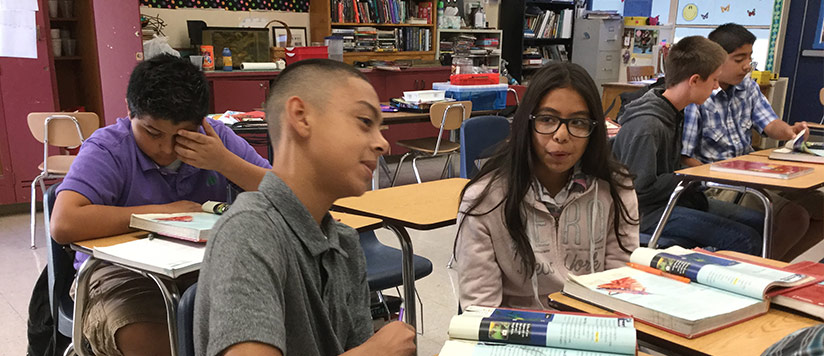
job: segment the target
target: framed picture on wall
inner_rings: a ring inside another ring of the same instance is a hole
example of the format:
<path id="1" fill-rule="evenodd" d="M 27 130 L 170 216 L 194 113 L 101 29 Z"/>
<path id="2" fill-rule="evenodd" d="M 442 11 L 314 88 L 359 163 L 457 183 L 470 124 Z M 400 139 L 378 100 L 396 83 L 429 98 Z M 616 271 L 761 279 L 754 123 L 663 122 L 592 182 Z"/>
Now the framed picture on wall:
<path id="1" fill-rule="evenodd" d="M 818 19 L 816 27 L 815 37 L 813 41 L 813 49 L 824 49 L 824 0 L 822 0 L 821 3 Z"/>
<path id="2" fill-rule="evenodd" d="M 292 47 L 302 47 L 307 46 L 307 33 L 305 27 L 293 27 L 289 27 L 292 37 Z M 272 27 L 273 41 L 275 47 L 286 47 L 287 33 L 286 28 L 282 27 Z"/>

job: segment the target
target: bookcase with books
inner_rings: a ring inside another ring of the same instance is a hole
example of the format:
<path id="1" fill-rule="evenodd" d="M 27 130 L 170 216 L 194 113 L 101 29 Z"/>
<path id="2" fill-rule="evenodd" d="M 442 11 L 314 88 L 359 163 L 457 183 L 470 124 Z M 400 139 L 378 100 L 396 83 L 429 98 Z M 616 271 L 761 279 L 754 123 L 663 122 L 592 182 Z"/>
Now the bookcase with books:
<path id="1" fill-rule="evenodd" d="M 507 67 L 511 75 L 523 84 L 527 84 L 529 75 L 536 69 L 551 61 L 569 61 L 572 54 L 573 33 L 575 21 L 576 7 L 574 0 L 512 0 L 505 6 L 501 6 L 499 16 L 499 26 L 503 31 L 503 39 L 502 56 L 508 63 Z"/>
<path id="2" fill-rule="evenodd" d="M 312 42 L 322 42 L 326 36 L 334 35 L 344 37 L 344 62 L 351 63 L 356 61 L 363 62 L 370 60 L 435 60 L 436 13 L 434 0 L 319 0 L 310 2 L 310 33 Z"/>

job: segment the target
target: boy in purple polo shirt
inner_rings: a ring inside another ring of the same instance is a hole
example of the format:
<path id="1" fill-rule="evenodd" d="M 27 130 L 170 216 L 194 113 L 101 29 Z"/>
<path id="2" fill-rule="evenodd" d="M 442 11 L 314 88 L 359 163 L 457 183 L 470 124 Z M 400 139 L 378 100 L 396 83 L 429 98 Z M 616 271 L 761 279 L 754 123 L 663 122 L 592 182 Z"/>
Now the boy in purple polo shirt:
<path id="1" fill-rule="evenodd" d="M 51 234 L 56 241 L 63 244 L 129 232 L 129 216 L 134 213 L 167 213 L 200 211 L 200 205 L 207 200 L 225 201 L 230 183 L 244 190 L 256 190 L 264 174 L 271 166 L 245 141 L 220 122 L 206 118 L 209 100 L 208 85 L 202 73 L 188 61 L 173 56 L 163 55 L 138 64 L 131 75 L 127 90 L 128 118 L 121 118 L 114 124 L 98 130 L 83 144 L 78 156 L 60 187 L 51 218 Z M 170 346 L 161 340 L 168 340 L 163 299 L 153 282 L 133 272 L 114 266 L 104 266 L 92 274 L 88 313 L 84 317 L 84 334 L 97 355 L 170 354 Z M 79 253 L 75 263 L 76 269 L 88 256 Z"/>

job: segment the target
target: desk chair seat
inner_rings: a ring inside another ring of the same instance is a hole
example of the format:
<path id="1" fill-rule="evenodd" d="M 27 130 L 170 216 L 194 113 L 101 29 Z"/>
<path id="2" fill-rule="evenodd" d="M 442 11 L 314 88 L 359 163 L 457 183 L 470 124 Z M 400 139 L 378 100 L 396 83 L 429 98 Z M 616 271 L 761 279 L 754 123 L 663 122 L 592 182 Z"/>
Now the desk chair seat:
<path id="1" fill-rule="evenodd" d="M 71 155 L 59 155 L 55 156 L 51 156 L 47 158 L 46 162 L 40 164 L 38 167 L 39 170 L 43 171 L 46 166 L 48 166 L 48 173 L 51 175 L 66 175 L 68 172 L 71 165 L 76 157 L 77 156 Z"/>
<path id="2" fill-rule="evenodd" d="M 39 183 L 42 192 L 46 191 L 44 180 L 64 177 L 76 156 L 68 155 L 49 156 L 49 146 L 63 148 L 80 146 L 96 129 L 100 127 L 100 122 L 97 114 L 88 112 L 63 113 L 57 112 L 48 112 L 46 113 L 30 113 L 27 118 L 28 126 L 33 137 L 39 142 L 43 143 L 43 161 L 38 167 L 40 174 L 33 179 L 31 185 L 31 215 L 30 228 L 32 249 L 36 248 L 35 237 L 36 189 Z"/>
<path id="3" fill-rule="evenodd" d="M 195 299 L 197 288 L 197 283 L 195 283 L 187 288 L 181 297 L 178 304 L 177 317 L 178 351 L 178 356 L 195 356 L 193 335 L 194 319 L 194 311 Z"/>
<path id="4" fill-rule="evenodd" d="M 443 138 L 444 130 L 454 130 L 461 127 L 461 123 L 471 115 L 472 107 L 472 101 L 445 101 L 432 104 L 430 108 L 430 121 L 433 126 L 439 129 L 438 135 L 434 137 L 397 141 L 398 145 L 409 149 L 410 151 L 403 155 L 399 161 L 391 182 L 391 186 L 394 186 L 403 163 L 406 158 L 412 154 L 413 160 L 412 164 L 417 183 L 422 183 L 419 171 L 416 164 L 418 158 L 424 155 L 431 157 L 445 155 L 446 159 L 442 173 L 441 178 L 445 177 L 450 161 L 450 155 L 455 152 L 460 148 L 459 144 Z"/>
<path id="5" fill-rule="evenodd" d="M 402 272 L 402 254 L 401 250 L 384 245 L 377 238 L 374 231 L 360 232 L 360 242 L 366 258 L 367 270 L 367 279 L 370 291 L 379 291 L 403 285 Z M 421 256 L 415 255 L 413 261 L 415 280 L 417 280 L 431 274 L 433 267 L 431 261 Z"/>
<path id="6" fill-rule="evenodd" d="M 73 265 L 74 255 L 65 245 L 61 245 L 51 238 L 49 227 L 50 214 L 53 208 L 59 183 L 48 188 L 44 195 L 44 216 L 48 249 L 47 260 L 47 265 L 49 296 L 52 317 L 55 322 L 54 338 L 61 334 L 71 340 L 72 334 L 74 303 L 69 294 L 75 273 Z M 70 344 L 65 353 L 73 352 L 73 346 Z"/>
<path id="7" fill-rule="evenodd" d="M 655 76 L 655 70 L 653 66 L 627 66 L 627 81 L 631 82 L 651 79 Z"/>

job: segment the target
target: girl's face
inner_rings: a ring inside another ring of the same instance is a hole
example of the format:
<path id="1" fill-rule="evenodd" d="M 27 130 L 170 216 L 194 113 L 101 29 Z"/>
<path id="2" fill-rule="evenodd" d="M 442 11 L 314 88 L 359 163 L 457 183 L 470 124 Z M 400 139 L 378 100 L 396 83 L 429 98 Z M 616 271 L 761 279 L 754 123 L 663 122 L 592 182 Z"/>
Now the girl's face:
<path id="1" fill-rule="evenodd" d="M 544 186 L 551 182 L 563 185 L 567 181 L 572 168 L 580 160 L 586 149 L 588 142 L 588 134 L 584 129 L 592 121 L 584 98 L 572 88 L 565 87 L 554 89 L 545 95 L 533 114 L 532 125 L 532 141 L 533 149 L 536 154 L 535 174 Z M 551 131 L 557 119 L 572 119 L 561 124 L 554 133 L 538 133 Z M 554 187 L 546 186 L 551 192 Z M 575 135 L 570 134 L 570 129 Z"/>

